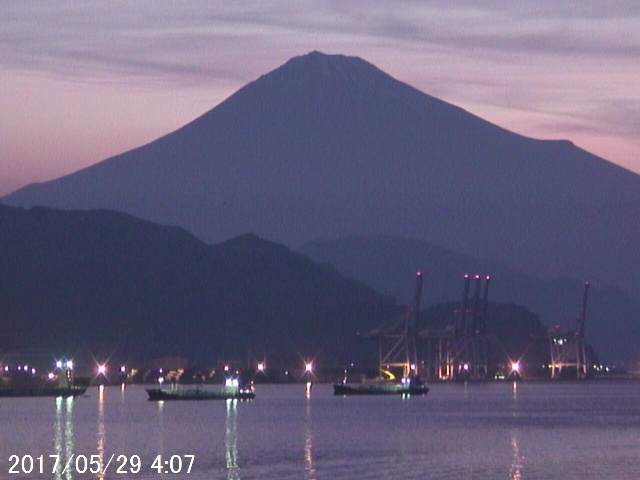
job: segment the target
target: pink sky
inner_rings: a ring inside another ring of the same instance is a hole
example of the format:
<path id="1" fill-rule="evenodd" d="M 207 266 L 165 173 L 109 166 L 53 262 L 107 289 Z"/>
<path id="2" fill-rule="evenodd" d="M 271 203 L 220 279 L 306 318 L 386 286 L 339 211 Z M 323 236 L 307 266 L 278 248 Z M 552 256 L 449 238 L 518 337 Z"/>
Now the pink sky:
<path id="1" fill-rule="evenodd" d="M 314 50 L 363 57 L 397 79 L 517 133 L 537 138 L 563 139 L 640 174 L 640 11 L 635 0 L 614 2 L 541 0 L 537 2 L 485 1 L 419 1 L 398 3 L 383 1 L 218 2 L 202 1 L 158 2 L 147 0 L 132 2 L 5 2 L 0 15 L 0 196 L 27 184 L 56 178 L 148 142 L 179 127 L 208 110 L 246 84 L 295 56 Z"/>

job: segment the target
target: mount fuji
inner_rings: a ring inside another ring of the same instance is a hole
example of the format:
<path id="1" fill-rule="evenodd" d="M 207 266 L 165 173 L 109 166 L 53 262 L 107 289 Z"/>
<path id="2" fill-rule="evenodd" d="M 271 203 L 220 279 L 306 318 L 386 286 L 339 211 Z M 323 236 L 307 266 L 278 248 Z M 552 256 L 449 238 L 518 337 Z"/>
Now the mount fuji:
<path id="1" fill-rule="evenodd" d="M 293 247 L 315 240 L 349 236 L 391 235 L 421 238 L 464 254 L 496 261 L 528 273 L 546 277 L 563 275 L 616 286 L 640 298 L 640 221 L 640 177 L 565 141 L 537 140 L 513 133 L 397 80 L 360 58 L 314 52 L 294 58 L 245 86 L 222 103 L 185 126 L 150 143 L 55 180 L 27 186 L 1 199 L 7 205 L 21 206 L 40 205 L 64 209 L 110 208 L 163 224 L 180 225 L 207 242 L 223 241 L 247 232 Z"/>

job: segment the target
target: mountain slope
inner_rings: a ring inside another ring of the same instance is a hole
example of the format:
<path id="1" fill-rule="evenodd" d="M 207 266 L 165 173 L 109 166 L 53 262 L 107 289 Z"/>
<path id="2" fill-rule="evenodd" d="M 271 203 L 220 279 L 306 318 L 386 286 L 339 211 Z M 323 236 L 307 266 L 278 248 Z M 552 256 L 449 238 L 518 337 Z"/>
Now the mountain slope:
<path id="1" fill-rule="evenodd" d="M 184 127 L 149 144 L 54 181 L 26 187 L 1 200 L 12 205 L 45 205 L 62 208 L 111 208 L 165 224 L 181 225 L 207 241 L 220 241 L 249 231 L 271 240 L 290 245 L 347 235 L 393 234 L 426 239 L 472 256 L 494 259 L 521 270 L 544 276 L 567 275 L 619 286 L 640 297 L 640 250 L 636 244 L 640 234 L 640 177 L 592 155 L 565 141 L 540 141 L 517 135 L 403 84 L 361 59 L 314 52 L 294 59 L 244 87 L 215 108 Z"/>
<path id="2" fill-rule="evenodd" d="M 357 355 L 354 344 L 355 331 L 372 328 L 386 321 L 398 311 L 395 303 L 360 283 L 339 276 L 333 268 L 316 264 L 302 255 L 252 235 L 244 235 L 217 245 L 207 245 L 182 229 L 160 226 L 119 213 L 107 211 L 59 211 L 38 207 L 27 210 L 0 205 L 0 350 L 13 346 L 45 347 L 57 352 L 72 352 L 87 346 L 93 354 L 125 359 L 177 355 L 208 362 L 232 358 L 245 360 L 250 353 L 257 356 L 274 355 L 290 358 L 322 352 L 335 362 L 350 360 L 344 356 Z"/>

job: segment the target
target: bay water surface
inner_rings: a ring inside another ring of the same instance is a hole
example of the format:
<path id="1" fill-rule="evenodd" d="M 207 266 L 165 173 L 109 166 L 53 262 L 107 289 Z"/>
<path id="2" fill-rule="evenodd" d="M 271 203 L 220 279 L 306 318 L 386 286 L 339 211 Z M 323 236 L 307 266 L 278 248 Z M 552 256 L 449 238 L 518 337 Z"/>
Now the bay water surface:
<path id="1" fill-rule="evenodd" d="M 331 385 L 316 384 L 308 395 L 303 384 L 256 385 L 256 398 L 251 401 L 149 402 L 142 386 L 90 388 L 84 397 L 73 399 L 35 398 L 0 398 L 0 479 L 37 478 L 72 479 L 160 478 L 209 479 L 522 479 L 640 479 L 640 381 L 531 382 L 466 384 L 434 383 L 425 397 L 335 397 Z"/>

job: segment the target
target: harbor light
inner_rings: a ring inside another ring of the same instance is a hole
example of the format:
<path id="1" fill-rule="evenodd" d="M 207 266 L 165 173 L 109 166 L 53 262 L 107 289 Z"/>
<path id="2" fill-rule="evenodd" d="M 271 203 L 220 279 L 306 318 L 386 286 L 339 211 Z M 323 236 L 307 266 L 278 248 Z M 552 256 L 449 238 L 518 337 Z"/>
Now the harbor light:
<path id="1" fill-rule="evenodd" d="M 239 386 L 239 380 L 236 378 L 227 378 L 225 381 L 225 386 L 227 387 L 234 388 L 238 388 Z"/>
<path id="2" fill-rule="evenodd" d="M 63 362 L 61 360 L 57 360 L 55 365 L 57 369 L 62 369 L 63 365 Z"/>
<path id="3" fill-rule="evenodd" d="M 306 362 L 305 365 L 305 373 L 313 373 L 313 362 Z"/>
<path id="4" fill-rule="evenodd" d="M 261 362 L 257 364 L 257 370 L 260 372 L 264 372 L 266 367 L 264 362 Z"/>
<path id="5" fill-rule="evenodd" d="M 101 364 L 103 365 L 98 365 L 98 375 L 105 375 L 107 369 L 105 364 Z"/>
<path id="6" fill-rule="evenodd" d="M 74 365 L 73 366 L 73 362 L 74 361 L 70 360 L 66 362 L 65 368 L 70 369 L 68 370 L 72 370 Z"/>
<path id="7" fill-rule="evenodd" d="M 520 367 L 521 369 L 520 363 L 517 361 L 511 363 L 511 369 L 512 373 L 516 373 L 516 374 L 520 372 Z"/>

